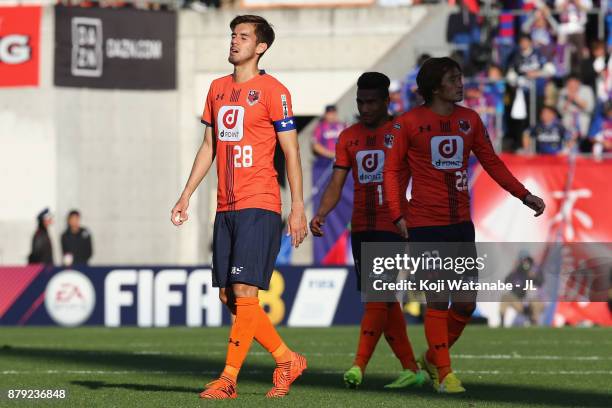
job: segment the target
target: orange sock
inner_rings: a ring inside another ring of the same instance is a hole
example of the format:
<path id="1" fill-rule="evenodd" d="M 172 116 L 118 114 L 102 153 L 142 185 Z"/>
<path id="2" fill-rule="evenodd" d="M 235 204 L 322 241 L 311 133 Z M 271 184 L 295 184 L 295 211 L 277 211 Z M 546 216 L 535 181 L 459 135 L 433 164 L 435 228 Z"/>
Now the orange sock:
<path id="1" fill-rule="evenodd" d="M 447 324 L 448 310 L 439 310 L 427 308 L 425 316 L 425 333 L 429 348 L 427 354 L 427 360 L 435 364 L 438 370 L 439 381 L 441 382 L 448 373 L 451 372 L 450 363 L 450 356 L 448 346 L 448 331 Z"/>
<path id="2" fill-rule="evenodd" d="M 264 310 L 260 306 L 258 314 L 259 323 L 255 332 L 254 338 L 269 352 L 271 353 L 277 364 L 291 360 L 291 351 L 284 343 Z"/>
<path id="3" fill-rule="evenodd" d="M 379 339 L 386 325 L 387 317 L 387 305 L 383 302 L 369 302 L 365 304 L 365 310 L 361 322 L 359 343 L 355 359 L 353 365 L 359 366 L 362 372 L 364 372 Z"/>
<path id="4" fill-rule="evenodd" d="M 447 320 L 448 336 L 448 347 L 451 348 L 461 335 L 465 327 L 469 322 L 472 316 L 465 316 L 454 311 L 451 306 L 451 308 L 449 311 Z"/>
<path id="5" fill-rule="evenodd" d="M 419 369 L 415 360 L 413 350 L 406 331 L 406 325 L 404 315 L 401 306 L 399 302 L 392 302 L 388 307 L 387 323 L 384 332 L 385 338 L 396 356 L 400 361 L 404 369 L 409 369 L 416 372 Z"/>
<path id="6" fill-rule="evenodd" d="M 259 301 L 257 297 L 236 298 L 236 318 L 230 332 L 226 363 L 225 375 L 235 380 L 250 348 L 257 327 L 259 322 L 258 315 L 258 308 L 260 311 Z M 235 370 L 227 370 L 227 365 Z"/>

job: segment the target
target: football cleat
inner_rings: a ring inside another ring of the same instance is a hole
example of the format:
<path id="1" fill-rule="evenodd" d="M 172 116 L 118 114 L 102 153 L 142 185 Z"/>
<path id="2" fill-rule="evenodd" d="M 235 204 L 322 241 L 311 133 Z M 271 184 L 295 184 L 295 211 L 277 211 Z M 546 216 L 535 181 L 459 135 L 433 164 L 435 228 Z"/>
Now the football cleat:
<path id="1" fill-rule="evenodd" d="M 224 376 L 221 376 L 220 378 L 209 383 L 205 385 L 205 390 L 200 393 L 199 396 L 202 399 L 233 399 L 237 398 L 236 386 L 236 382 Z"/>
<path id="2" fill-rule="evenodd" d="M 345 372 L 343 377 L 345 385 L 349 388 L 353 388 L 354 389 L 358 388 L 361 384 L 363 379 L 363 374 L 359 366 L 354 366 Z"/>
<path id="3" fill-rule="evenodd" d="M 416 372 L 409 369 L 406 369 L 401 372 L 399 376 L 396 380 L 389 384 L 385 385 L 385 388 L 395 389 L 400 388 L 415 387 L 419 387 L 423 385 L 426 381 L 426 377 L 424 373 L 420 370 Z"/>
<path id="4" fill-rule="evenodd" d="M 288 394 L 291 385 L 303 372 L 307 367 L 307 362 L 304 356 L 296 352 L 292 352 L 292 358 L 289 362 L 278 363 L 273 374 L 273 386 L 265 396 L 269 398 L 281 398 Z"/>
<path id="5" fill-rule="evenodd" d="M 434 383 L 434 387 L 438 393 L 448 393 L 446 394 L 462 393 L 466 391 L 461 382 L 453 372 L 449 372 L 444 378 L 441 383 L 437 383 L 437 379 Z"/>

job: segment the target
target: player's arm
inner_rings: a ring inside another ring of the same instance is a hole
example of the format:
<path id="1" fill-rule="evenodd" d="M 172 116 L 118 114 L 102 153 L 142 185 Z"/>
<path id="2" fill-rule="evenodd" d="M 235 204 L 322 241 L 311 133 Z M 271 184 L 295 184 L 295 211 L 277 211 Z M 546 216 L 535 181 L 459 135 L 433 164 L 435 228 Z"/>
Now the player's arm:
<path id="1" fill-rule="evenodd" d="M 325 218 L 335 207 L 340 200 L 342 191 L 350 168 L 335 166 L 330 180 L 322 196 L 318 210 L 310 223 L 310 229 L 314 236 L 318 237 L 323 236 L 322 228 L 325 223 Z"/>
<path id="2" fill-rule="evenodd" d="M 348 174 L 352 167 L 352 161 L 347 144 L 347 139 L 349 135 L 348 131 L 344 130 L 340 134 L 335 147 L 335 155 L 334 169 L 330 180 L 322 196 L 319 208 L 310 223 L 310 228 L 314 236 L 323 236 L 322 227 L 325 223 L 325 218 L 336 206 L 340 199 L 342 190 Z"/>
<path id="3" fill-rule="evenodd" d="M 297 131 L 295 129 L 282 132 L 277 132 L 277 136 L 285 157 L 287 174 L 291 195 L 291 211 L 288 220 L 288 226 L 287 235 L 291 235 L 292 241 L 292 245 L 297 248 L 303 241 L 307 234 L 307 222 L 305 212 L 303 197 L 303 179 L 298 139 L 297 138 Z"/>
<path id="4" fill-rule="evenodd" d="M 329 159 L 334 159 L 334 152 L 324 147 L 323 145 L 316 141 L 314 141 L 312 145 L 313 152 L 320 156 L 321 156 L 325 157 Z"/>
<path id="5" fill-rule="evenodd" d="M 473 147 L 472 149 L 486 172 L 503 188 L 514 196 L 522 200 L 524 204 L 535 211 L 535 216 L 541 215 L 544 211 L 545 205 L 542 199 L 530 193 L 512 174 L 500 158 L 496 154 L 490 141 L 485 126 L 479 118 L 475 130 Z"/>
<path id="6" fill-rule="evenodd" d="M 405 121 L 399 120 L 395 123 L 400 125 L 400 129 L 394 128 L 392 132 L 394 139 L 393 147 L 387 151 L 384 167 L 383 176 L 383 184 L 384 198 L 387 204 L 391 218 L 404 238 L 408 238 L 407 226 L 402 211 L 402 199 L 405 199 L 405 191 L 401 191 L 400 180 L 402 180 L 402 172 L 406 172 L 407 150 L 407 135 L 408 129 Z"/>
<path id="7" fill-rule="evenodd" d="M 213 135 L 213 128 L 210 126 L 206 126 L 203 141 L 198 151 L 194 160 L 189 178 L 178 201 L 171 212 L 171 220 L 173 224 L 177 226 L 181 225 L 188 220 L 187 210 L 189 205 L 189 200 L 191 196 L 208 172 L 214 159 L 215 153 L 215 149 Z"/>

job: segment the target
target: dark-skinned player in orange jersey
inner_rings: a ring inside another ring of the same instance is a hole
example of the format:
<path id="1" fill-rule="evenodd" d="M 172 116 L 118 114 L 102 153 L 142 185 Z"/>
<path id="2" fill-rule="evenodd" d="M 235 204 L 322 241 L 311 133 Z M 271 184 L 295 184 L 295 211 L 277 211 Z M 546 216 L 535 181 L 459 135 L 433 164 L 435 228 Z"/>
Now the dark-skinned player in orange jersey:
<path id="1" fill-rule="evenodd" d="M 383 197 L 382 180 L 386 154 L 393 144 L 390 133 L 392 121 L 388 114 L 390 80 L 386 75 L 376 72 L 367 72 L 360 76 L 357 83 L 357 105 L 360 116 L 360 122 L 342 131 L 336 146 L 336 158 L 331 179 L 323 194 L 319 208 L 310 223 L 310 228 L 314 236 L 322 236 L 326 216 L 334 209 L 338 202 L 349 171 L 354 179 L 354 201 L 353 206 L 351 240 L 359 291 L 361 280 L 361 242 L 404 242 L 393 223 Z M 406 331 L 406 325 L 401 305 L 396 302 L 367 302 L 361 324 L 358 348 L 353 365 L 344 375 L 345 385 L 356 389 L 362 382 L 365 370 L 380 337 L 384 333 L 386 339 L 402 366 L 403 370 L 395 381 L 385 387 L 390 388 L 400 388 L 423 385 L 426 376 L 418 368 Z M 405 192 L 410 175 L 407 166 L 402 166 L 398 181 L 401 191 Z"/>
<path id="2" fill-rule="evenodd" d="M 543 200 L 531 194 L 510 172 L 494 151 L 485 128 L 477 112 L 456 104 L 464 98 L 461 67 L 451 58 L 431 58 L 422 65 L 416 79 L 419 92 L 425 100 L 425 104 L 415 108 L 397 118 L 392 131 L 395 141 L 386 161 L 384 173 L 384 189 L 391 217 L 402 235 L 416 243 L 463 243 L 456 246 L 466 249 L 472 256 L 476 256 L 474 225 L 471 220 L 467 170 L 469 155 L 473 152 L 486 172 L 502 187 L 535 212 L 535 216 L 541 215 L 546 207 Z M 476 307 L 476 292 L 428 291 L 426 297 L 425 332 L 429 348 L 419 359 L 420 366 L 429 373 L 435 390 L 441 393 L 458 393 L 466 391 L 451 369 L 449 349 L 458 339 Z M 405 187 L 398 181 L 405 172 L 406 163 L 410 164 L 412 179 L 412 197 L 407 206 L 407 210 L 403 208 L 405 200 L 399 192 Z M 478 280 L 477 269 L 463 273 L 462 279 L 453 272 L 453 279 Z"/>

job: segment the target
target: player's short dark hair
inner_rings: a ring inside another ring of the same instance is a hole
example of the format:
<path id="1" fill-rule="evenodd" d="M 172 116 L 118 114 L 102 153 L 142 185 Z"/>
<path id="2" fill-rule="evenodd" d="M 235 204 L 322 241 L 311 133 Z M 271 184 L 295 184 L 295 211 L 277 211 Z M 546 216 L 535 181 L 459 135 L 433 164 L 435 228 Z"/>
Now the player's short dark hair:
<path id="1" fill-rule="evenodd" d="M 79 216 L 80 218 L 80 212 L 78 210 L 74 209 L 72 210 L 68 213 L 68 218 L 71 218 L 73 216 Z"/>
<path id="2" fill-rule="evenodd" d="M 358 90 L 377 90 L 383 99 L 389 98 L 389 92 L 390 80 L 385 74 L 378 72 L 365 72 L 358 78 L 357 85 Z"/>
<path id="3" fill-rule="evenodd" d="M 440 87 L 443 78 L 445 74 L 455 68 L 462 72 L 461 66 L 454 60 L 448 57 L 443 57 L 441 58 L 431 58 L 425 61 L 418 72 L 416 79 L 418 91 L 424 99 L 426 103 L 430 103 L 433 99 L 433 91 Z"/>
<path id="4" fill-rule="evenodd" d="M 264 43 L 267 45 L 268 49 L 271 47 L 275 39 L 275 34 L 272 26 L 267 20 L 260 16 L 254 15 L 237 15 L 230 23 L 230 29 L 233 31 L 236 26 L 240 24 L 252 24 L 255 26 L 255 30 L 256 40 L 257 44 Z"/>

